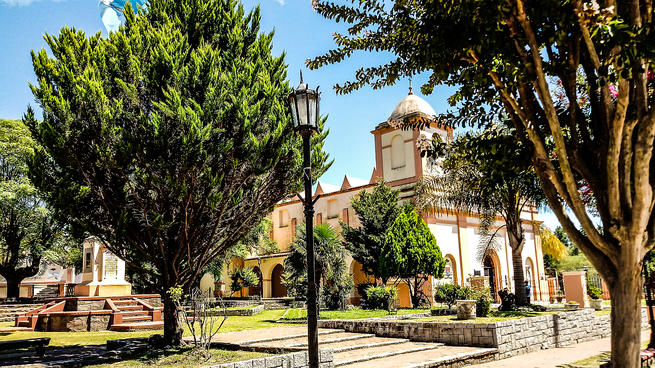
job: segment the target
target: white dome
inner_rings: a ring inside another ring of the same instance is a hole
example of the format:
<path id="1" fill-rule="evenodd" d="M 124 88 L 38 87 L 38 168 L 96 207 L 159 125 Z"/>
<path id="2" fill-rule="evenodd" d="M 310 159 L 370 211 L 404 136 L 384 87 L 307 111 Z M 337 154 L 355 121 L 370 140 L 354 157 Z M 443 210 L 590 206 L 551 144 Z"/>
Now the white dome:
<path id="1" fill-rule="evenodd" d="M 426 117 L 432 118 L 436 116 L 434 109 L 423 99 L 413 94 L 410 88 L 410 94 L 404 98 L 395 108 L 390 116 L 388 120 L 399 120 L 411 116 L 422 115 Z"/>

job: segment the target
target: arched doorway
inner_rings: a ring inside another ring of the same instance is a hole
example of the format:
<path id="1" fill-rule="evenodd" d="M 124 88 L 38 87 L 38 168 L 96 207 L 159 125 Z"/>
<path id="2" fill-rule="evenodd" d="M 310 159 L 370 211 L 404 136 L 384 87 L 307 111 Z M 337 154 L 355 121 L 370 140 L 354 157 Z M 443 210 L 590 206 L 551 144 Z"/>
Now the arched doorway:
<path id="1" fill-rule="evenodd" d="M 446 279 L 451 283 L 455 285 L 459 284 L 458 283 L 457 274 L 456 262 L 453 256 L 449 254 L 447 254 L 444 258 L 446 263 L 444 273 L 444 279 Z"/>
<path id="2" fill-rule="evenodd" d="M 281 264 L 277 264 L 273 269 L 271 277 L 271 297 L 276 298 L 283 297 L 287 297 L 287 292 L 286 287 L 282 283 L 282 276 L 284 269 Z"/>
<path id="3" fill-rule="evenodd" d="M 252 268 L 259 280 L 259 282 L 257 286 L 253 286 L 249 287 L 249 295 L 252 296 L 262 296 L 262 286 L 263 280 L 261 271 L 259 267 L 257 266 L 256 266 Z"/>
<path id="4" fill-rule="evenodd" d="M 361 297 L 357 289 L 357 285 L 364 283 L 372 283 L 375 281 L 372 277 L 368 276 L 363 273 L 361 264 L 357 261 L 353 260 L 350 266 L 349 274 L 350 274 L 354 282 L 355 288 L 353 295 L 350 299 L 350 303 L 356 306 L 359 306 Z"/>
<path id="5" fill-rule="evenodd" d="M 527 257 L 524 263 L 524 269 L 525 267 L 524 276 L 524 281 L 527 281 L 531 288 L 531 301 L 538 300 L 537 295 L 538 297 L 537 290 L 537 286 L 535 278 L 534 267 L 533 263 L 530 257 Z"/>
<path id="6" fill-rule="evenodd" d="M 495 253 L 486 255 L 483 262 L 484 272 L 484 276 L 487 276 L 489 279 L 489 285 L 492 298 L 497 301 L 499 300 L 498 294 L 499 280 L 500 262 L 499 264 L 498 258 Z"/>

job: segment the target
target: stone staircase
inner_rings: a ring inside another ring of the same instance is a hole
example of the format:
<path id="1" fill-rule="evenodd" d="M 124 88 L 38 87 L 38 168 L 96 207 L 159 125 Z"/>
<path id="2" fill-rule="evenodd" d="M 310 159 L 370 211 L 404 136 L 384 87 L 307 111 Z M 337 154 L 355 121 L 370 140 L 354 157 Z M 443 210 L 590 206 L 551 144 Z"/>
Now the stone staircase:
<path id="1" fill-rule="evenodd" d="M 346 332 L 342 330 L 319 330 L 319 349 L 333 349 L 335 367 L 354 368 L 419 368 L 461 366 L 495 359 L 496 349 L 462 346 L 446 346 L 441 343 L 411 341 L 407 339 L 378 337 L 373 334 Z M 307 348 L 307 334 L 289 335 L 239 342 L 240 346 L 274 349 L 298 350 Z"/>
<path id="2" fill-rule="evenodd" d="M 154 308 L 136 299 L 126 300 L 113 300 L 107 298 L 105 308 L 113 310 L 112 319 L 111 330 L 124 332 L 140 330 L 157 329 L 163 328 L 163 322 L 161 319 L 161 314 L 162 308 Z"/>
<path id="3" fill-rule="evenodd" d="M 40 300 L 55 298 L 59 297 L 59 285 L 49 285 L 37 292 L 33 297 L 33 299 Z"/>
<path id="4" fill-rule="evenodd" d="M 39 306 L 34 304 L 0 304 L 0 322 L 13 322 L 17 313 L 22 313 L 27 312 Z"/>

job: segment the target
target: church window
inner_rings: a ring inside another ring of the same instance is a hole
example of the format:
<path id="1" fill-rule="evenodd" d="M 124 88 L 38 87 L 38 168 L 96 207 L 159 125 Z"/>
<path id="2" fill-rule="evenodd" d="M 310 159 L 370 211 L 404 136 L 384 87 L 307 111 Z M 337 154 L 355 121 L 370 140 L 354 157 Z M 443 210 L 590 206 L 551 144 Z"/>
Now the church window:
<path id="1" fill-rule="evenodd" d="M 280 210 L 279 213 L 279 227 L 285 227 L 289 225 L 289 219 L 288 210 Z"/>
<path id="2" fill-rule="evenodd" d="M 392 138 L 391 145 L 391 159 L 392 169 L 396 169 L 404 167 L 406 165 L 405 156 L 405 145 L 403 137 L 401 135 L 397 135 Z"/>
<path id="3" fill-rule="evenodd" d="M 328 219 L 337 218 L 338 216 L 337 204 L 337 200 L 335 199 L 331 199 L 333 200 L 329 200 L 327 204 L 328 206 Z"/>

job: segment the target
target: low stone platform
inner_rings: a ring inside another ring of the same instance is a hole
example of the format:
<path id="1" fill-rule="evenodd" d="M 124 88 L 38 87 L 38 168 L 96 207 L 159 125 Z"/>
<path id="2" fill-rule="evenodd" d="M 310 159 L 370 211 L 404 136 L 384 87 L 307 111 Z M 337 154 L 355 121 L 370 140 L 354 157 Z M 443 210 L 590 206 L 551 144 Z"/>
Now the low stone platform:
<path id="1" fill-rule="evenodd" d="M 373 368 L 430 367 L 455 367 L 495 360 L 497 356 L 498 350 L 494 349 L 471 347 L 455 347 L 437 343 L 411 341 L 407 339 L 402 339 L 379 337 L 372 334 L 347 332 L 339 329 L 319 329 L 319 346 L 322 356 L 330 356 L 333 366 L 347 368 L 356 367 L 360 368 L 369 367 Z M 307 326 L 302 327 L 284 327 L 261 330 L 244 331 L 218 334 L 213 341 L 214 346 L 219 347 L 272 352 L 283 352 L 293 356 L 295 352 L 307 350 Z M 260 366 L 252 362 L 247 362 L 246 366 Z"/>
<path id="2" fill-rule="evenodd" d="M 161 297 L 157 294 L 149 294 L 145 295 L 136 295 L 112 297 L 73 297 L 46 299 L 45 304 L 32 309 L 15 315 L 15 327 L 0 329 L 0 331 L 23 331 L 37 330 L 49 332 L 53 331 L 68 332 L 109 330 L 122 331 L 129 331 L 145 329 L 157 329 L 163 327 L 161 320 Z"/>

